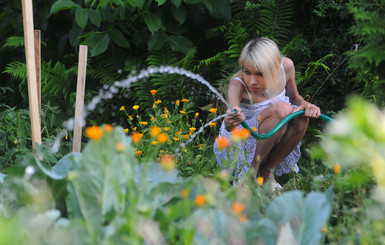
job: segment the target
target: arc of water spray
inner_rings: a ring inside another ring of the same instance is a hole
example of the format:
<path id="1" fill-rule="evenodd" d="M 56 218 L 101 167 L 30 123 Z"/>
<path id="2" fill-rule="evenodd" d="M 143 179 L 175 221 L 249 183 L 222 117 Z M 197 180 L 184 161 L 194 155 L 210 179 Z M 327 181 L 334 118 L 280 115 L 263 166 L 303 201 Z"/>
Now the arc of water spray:
<path id="1" fill-rule="evenodd" d="M 94 96 L 89 104 L 85 108 L 79 123 L 83 128 L 85 125 L 85 119 L 90 111 L 93 111 L 96 107 L 101 101 L 113 98 L 114 94 L 116 94 L 120 91 L 116 87 L 125 88 L 129 88 L 131 84 L 137 82 L 142 79 L 147 78 L 154 74 L 161 73 L 175 74 L 182 75 L 197 81 L 205 85 L 231 110 L 231 113 L 235 113 L 234 112 L 233 108 L 215 88 L 201 76 L 199 75 L 181 68 L 169 66 L 162 66 L 158 67 L 150 67 L 146 69 L 141 70 L 137 75 L 132 74 L 128 76 L 125 80 L 119 81 L 114 82 L 114 84 L 110 86 L 106 85 L 103 86 L 103 89 L 100 89 L 98 95 Z M 51 149 L 52 152 L 57 152 L 60 147 L 60 143 L 62 139 L 65 135 L 65 133 L 60 133 L 57 137 Z M 70 118 L 62 124 L 69 131 L 73 131 L 74 123 L 74 118 Z M 225 114 L 211 121 L 199 129 L 192 138 L 195 138 L 196 133 L 200 132 L 211 123 L 216 121 L 224 117 L 229 114 Z M 176 150 L 179 151 L 179 148 Z"/>

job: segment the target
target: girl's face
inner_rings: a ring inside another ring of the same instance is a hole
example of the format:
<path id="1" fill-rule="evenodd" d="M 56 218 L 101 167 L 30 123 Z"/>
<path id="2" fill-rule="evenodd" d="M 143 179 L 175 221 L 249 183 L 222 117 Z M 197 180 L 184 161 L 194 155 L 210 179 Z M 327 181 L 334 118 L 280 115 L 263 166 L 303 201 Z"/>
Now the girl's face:
<path id="1" fill-rule="evenodd" d="M 265 80 L 262 73 L 258 70 L 257 70 L 252 66 L 245 65 L 242 70 L 243 81 L 244 81 L 251 92 L 255 94 L 259 94 L 264 96 L 265 94 L 266 87 Z"/>

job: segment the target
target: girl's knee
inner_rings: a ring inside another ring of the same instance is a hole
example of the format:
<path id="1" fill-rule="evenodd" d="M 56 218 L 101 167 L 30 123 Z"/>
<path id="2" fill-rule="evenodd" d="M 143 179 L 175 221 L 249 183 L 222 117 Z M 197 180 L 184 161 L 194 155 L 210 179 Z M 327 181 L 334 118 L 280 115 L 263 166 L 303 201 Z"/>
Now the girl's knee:
<path id="1" fill-rule="evenodd" d="M 283 119 L 292 113 L 293 110 L 291 105 L 287 103 L 283 102 L 280 102 L 275 105 L 274 106 L 274 112 L 275 116 L 282 120 Z"/>

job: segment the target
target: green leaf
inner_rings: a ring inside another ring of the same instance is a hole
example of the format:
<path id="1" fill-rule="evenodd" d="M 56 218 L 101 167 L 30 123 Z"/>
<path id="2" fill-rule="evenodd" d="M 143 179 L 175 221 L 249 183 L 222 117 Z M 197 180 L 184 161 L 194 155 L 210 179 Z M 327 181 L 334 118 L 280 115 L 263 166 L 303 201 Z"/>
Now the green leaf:
<path id="1" fill-rule="evenodd" d="M 110 39 L 109 35 L 106 33 L 95 33 L 87 42 L 87 43 L 90 48 L 90 52 L 91 56 L 95 56 L 102 53 L 106 51 L 109 43 Z"/>
<path id="2" fill-rule="evenodd" d="M 130 45 L 128 40 L 127 39 L 120 30 L 112 29 L 114 30 L 109 30 L 108 33 L 110 37 L 115 43 L 121 47 L 126 48 L 130 48 Z"/>
<path id="3" fill-rule="evenodd" d="M 86 9 L 81 8 L 77 8 L 75 11 L 75 21 L 81 28 L 85 28 L 88 22 L 88 10 Z"/>
<path id="4" fill-rule="evenodd" d="M 191 48 L 193 46 L 192 42 L 188 39 L 182 36 L 169 36 L 169 40 L 170 46 L 173 51 L 181 52 L 186 54 Z"/>
<path id="5" fill-rule="evenodd" d="M 230 20 L 231 18 L 231 10 L 230 6 L 229 1 L 217 0 L 207 0 L 209 1 L 204 1 L 204 4 L 209 11 L 212 16 L 216 18 L 226 20 Z"/>
<path id="6" fill-rule="evenodd" d="M 173 6 L 171 7 L 171 11 L 173 15 L 179 24 L 183 24 L 185 22 L 187 14 L 186 8 L 183 5 L 178 8 L 177 8 Z"/>
<path id="7" fill-rule="evenodd" d="M 171 0 L 172 4 L 174 4 L 174 6 L 178 8 L 181 3 L 182 0 Z"/>
<path id="8" fill-rule="evenodd" d="M 161 21 L 160 17 L 155 14 L 150 12 L 144 16 L 144 20 L 149 30 L 153 33 L 154 33 L 159 30 L 162 24 Z"/>
<path id="9" fill-rule="evenodd" d="M 156 32 L 150 37 L 147 43 L 148 47 L 148 48 L 150 51 L 155 50 L 160 50 L 164 45 L 167 41 L 167 34 L 166 34 L 163 32 Z"/>
<path id="10" fill-rule="evenodd" d="M 144 5 L 145 0 L 127 0 L 127 1 L 132 7 L 136 7 L 140 9 L 144 8 L 143 7 L 143 3 Z"/>
<path id="11" fill-rule="evenodd" d="M 51 6 L 50 12 L 51 14 L 64 10 L 72 9 L 81 8 L 81 6 L 77 4 L 70 0 L 60 0 L 56 2 Z"/>
<path id="12" fill-rule="evenodd" d="M 183 0 L 188 4 L 195 4 L 200 3 L 203 1 L 201 0 Z"/>
<path id="13" fill-rule="evenodd" d="M 98 27 L 100 27 L 101 22 L 102 18 L 100 12 L 96 10 L 92 9 L 89 9 L 88 12 L 88 16 L 92 24 L 93 24 Z"/>
<path id="14" fill-rule="evenodd" d="M 155 0 L 158 4 L 158 6 L 160 6 L 164 4 L 167 0 Z"/>

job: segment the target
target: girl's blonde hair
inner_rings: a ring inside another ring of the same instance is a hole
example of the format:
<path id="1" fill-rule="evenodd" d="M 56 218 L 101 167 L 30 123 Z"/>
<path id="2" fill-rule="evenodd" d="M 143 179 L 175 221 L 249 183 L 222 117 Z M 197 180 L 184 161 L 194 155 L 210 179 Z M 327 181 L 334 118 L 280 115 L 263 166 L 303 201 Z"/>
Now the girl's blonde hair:
<path id="1" fill-rule="evenodd" d="M 249 41 L 244 47 L 239 58 L 238 63 L 242 69 L 246 66 L 251 66 L 262 73 L 265 80 L 266 86 L 266 91 L 269 98 L 271 98 L 278 95 L 280 92 L 281 85 L 283 81 L 277 81 L 278 73 L 280 69 L 280 65 L 282 60 L 282 56 L 277 45 L 273 40 L 263 37 Z M 240 75 L 243 71 L 241 70 L 233 76 L 233 78 Z"/>

